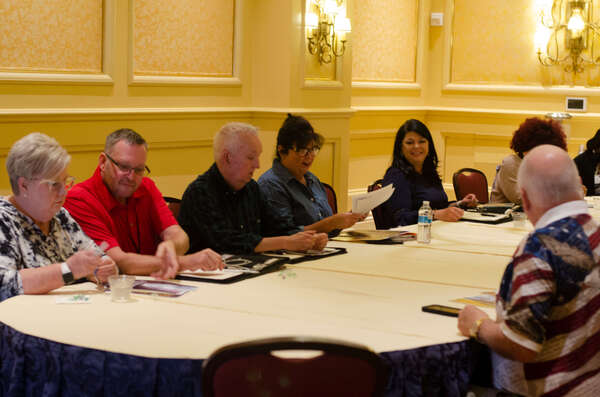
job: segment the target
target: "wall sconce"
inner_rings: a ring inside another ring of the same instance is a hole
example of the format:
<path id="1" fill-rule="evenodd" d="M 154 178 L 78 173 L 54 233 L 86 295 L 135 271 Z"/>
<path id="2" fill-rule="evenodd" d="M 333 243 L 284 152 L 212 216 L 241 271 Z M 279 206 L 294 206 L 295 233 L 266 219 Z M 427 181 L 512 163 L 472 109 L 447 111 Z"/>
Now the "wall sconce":
<path id="1" fill-rule="evenodd" d="M 538 22 L 535 37 L 535 44 L 539 62 L 545 66 L 564 65 L 564 70 L 573 74 L 582 73 L 585 65 L 600 65 L 600 57 L 596 53 L 600 32 L 600 25 L 593 20 L 594 14 L 593 9 L 595 0 L 537 0 Z"/>
<path id="2" fill-rule="evenodd" d="M 343 7 L 343 0 L 307 0 L 306 13 L 305 17 L 306 35 L 308 42 L 308 50 L 310 54 L 317 56 L 320 64 L 326 64 L 331 63 L 334 57 L 339 57 L 344 54 L 346 42 L 346 35 L 351 29 L 350 21 L 345 15 L 345 7 Z"/>

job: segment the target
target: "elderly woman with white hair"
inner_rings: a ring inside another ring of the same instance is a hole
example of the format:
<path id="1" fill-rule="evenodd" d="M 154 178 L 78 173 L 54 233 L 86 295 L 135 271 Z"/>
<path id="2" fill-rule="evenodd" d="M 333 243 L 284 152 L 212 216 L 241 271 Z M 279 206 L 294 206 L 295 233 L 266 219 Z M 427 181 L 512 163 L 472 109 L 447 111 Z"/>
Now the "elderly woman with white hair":
<path id="1" fill-rule="evenodd" d="M 71 156 L 52 138 L 40 133 L 32 133 L 17 141 L 12 147 L 7 157 L 6 164 L 13 194 L 7 197 L 0 198 L 0 301 L 21 294 L 42 294 L 71 283 L 78 279 L 85 278 L 99 282 L 105 282 L 109 275 L 117 273 L 115 263 L 90 239 L 86 236 L 79 226 L 62 206 L 68 189 L 73 185 L 74 178 L 67 174 Z"/>

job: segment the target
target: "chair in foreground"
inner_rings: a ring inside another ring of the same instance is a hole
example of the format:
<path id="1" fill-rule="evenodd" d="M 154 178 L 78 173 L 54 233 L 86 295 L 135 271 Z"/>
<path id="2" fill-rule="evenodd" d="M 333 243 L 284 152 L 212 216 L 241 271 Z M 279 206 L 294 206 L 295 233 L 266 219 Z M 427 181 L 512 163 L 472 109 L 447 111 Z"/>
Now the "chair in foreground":
<path id="1" fill-rule="evenodd" d="M 337 214 L 338 210 L 337 205 L 337 197 L 335 192 L 332 186 L 326 183 L 322 182 L 321 183 L 327 195 L 328 202 L 332 210 L 333 214 Z"/>
<path id="2" fill-rule="evenodd" d="M 385 213 L 383 208 L 383 204 L 372 209 L 372 213 L 376 228 L 377 229 L 387 229 L 389 228 L 388 224 L 385 219 Z M 367 191 L 370 192 L 376 190 L 381 189 L 383 181 L 382 179 L 378 179 L 372 184 L 368 186 Z"/>
<path id="3" fill-rule="evenodd" d="M 475 194 L 479 203 L 483 204 L 488 203 L 489 199 L 487 179 L 484 173 L 479 170 L 471 168 L 462 168 L 453 174 L 453 185 L 456 197 L 456 200 L 460 200 L 470 193 Z"/>
<path id="4" fill-rule="evenodd" d="M 167 204 L 168 207 L 171 211 L 176 219 L 178 218 L 179 213 L 181 205 L 181 200 L 173 197 L 164 196 L 163 198 Z"/>
<path id="5" fill-rule="evenodd" d="M 218 349 L 204 362 L 202 376 L 202 392 L 204 397 L 244 396 L 294 397 L 307 396 L 315 397 L 346 396 L 382 396 L 385 389 L 388 377 L 388 367 L 377 354 L 362 346 L 334 340 L 315 338 L 280 337 L 263 339 L 230 345 Z"/>

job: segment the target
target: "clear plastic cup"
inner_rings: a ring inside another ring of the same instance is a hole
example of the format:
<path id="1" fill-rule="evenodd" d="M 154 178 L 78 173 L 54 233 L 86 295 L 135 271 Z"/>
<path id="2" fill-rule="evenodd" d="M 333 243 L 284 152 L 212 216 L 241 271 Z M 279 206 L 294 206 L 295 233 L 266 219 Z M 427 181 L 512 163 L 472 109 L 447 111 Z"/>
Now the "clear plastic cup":
<path id="1" fill-rule="evenodd" d="M 108 278 L 111 294 L 111 300 L 114 302 L 129 302 L 131 298 L 131 291 L 135 280 L 135 276 L 127 275 L 113 275 Z"/>

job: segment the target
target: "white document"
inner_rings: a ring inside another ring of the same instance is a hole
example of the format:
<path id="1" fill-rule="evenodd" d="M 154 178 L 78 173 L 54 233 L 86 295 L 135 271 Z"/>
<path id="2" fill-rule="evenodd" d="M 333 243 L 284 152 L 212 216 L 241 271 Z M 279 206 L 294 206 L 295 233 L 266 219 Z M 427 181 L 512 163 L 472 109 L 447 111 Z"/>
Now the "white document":
<path id="1" fill-rule="evenodd" d="M 395 189 L 391 183 L 383 188 L 370 192 L 352 197 L 352 213 L 360 213 L 362 214 L 367 213 L 374 208 L 388 200 L 393 193 Z"/>

